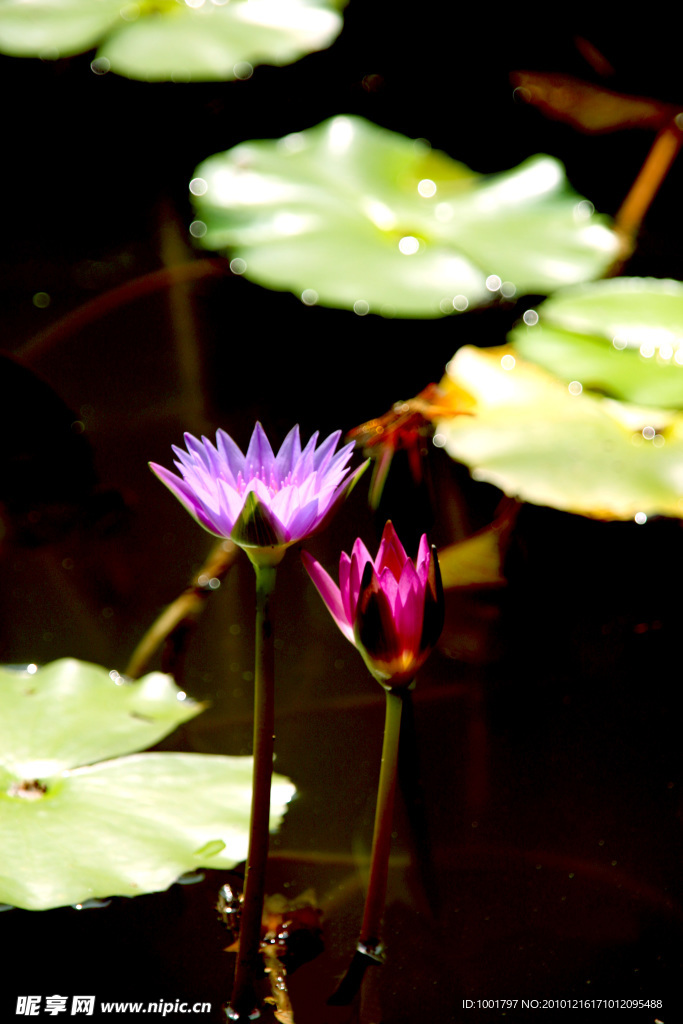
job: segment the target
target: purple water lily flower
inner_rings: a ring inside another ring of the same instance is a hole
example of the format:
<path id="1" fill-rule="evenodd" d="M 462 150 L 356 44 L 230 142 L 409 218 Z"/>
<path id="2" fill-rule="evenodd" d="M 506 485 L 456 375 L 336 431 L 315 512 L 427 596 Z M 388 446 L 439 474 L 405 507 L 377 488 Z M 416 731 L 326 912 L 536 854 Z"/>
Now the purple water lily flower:
<path id="1" fill-rule="evenodd" d="M 367 462 L 352 473 L 347 465 L 354 446 L 353 442 L 334 453 L 342 431 L 331 434 L 317 448 L 318 432 L 314 434 L 302 451 L 298 425 L 290 430 L 276 456 L 261 425 L 257 422 L 245 455 L 225 431 L 218 429 L 215 444 L 203 436 L 201 440 L 185 433 L 186 451 L 173 445 L 181 477 L 156 463 L 149 466 L 199 523 L 212 534 L 231 540 L 246 549 L 252 559 L 260 564 L 278 564 L 287 547 L 319 530 L 355 484 Z"/>
<path id="2" fill-rule="evenodd" d="M 387 522 L 375 561 L 360 539 L 356 540 L 350 558 L 345 552 L 340 556 L 339 587 L 316 560 L 306 552 L 302 552 L 304 565 L 338 626 L 347 639 L 359 649 L 371 673 L 385 688 L 392 689 L 410 684 L 438 639 L 443 625 L 444 605 L 442 584 L 435 548 L 429 546 L 426 535 L 422 536 L 415 562 L 408 557 L 391 522 Z"/>

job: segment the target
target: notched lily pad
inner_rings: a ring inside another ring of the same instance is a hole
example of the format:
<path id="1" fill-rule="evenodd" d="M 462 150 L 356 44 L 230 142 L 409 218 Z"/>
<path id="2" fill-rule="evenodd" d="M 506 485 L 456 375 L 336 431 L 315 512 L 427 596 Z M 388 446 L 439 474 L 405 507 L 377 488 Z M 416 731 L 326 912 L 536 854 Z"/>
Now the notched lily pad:
<path id="1" fill-rule="evenodd" d="M 252 64 L 288 64 L 310 52 L 329 46 L 342 29 L 341 3 L 334 0 L 146 0 L 36 0 L 4 0 L 0 8 L 0 51 L 16 56 L 39 56 L 46 60 L 77 54 L 99 45 L 95 67 L 101 73 L 109 69 L 128 77 L 150 81 L 173 80 L 224 80 L 249 77 Z"/>
<path id="2" fill-rule="evenodd" d="M 441 385 L 446 391 L 452 382 L 468 391 L 477 401 L 472 416 L 438 420 L 435 429 L 450 456 L 470 467 L 474 478 L 486 481 L 523 500 L 597 518 L 642 521 L 653 514 L 683 517 L 683 413 L 634 405 L 595 395 L 557 379 L 539 366 L 524 361 L 510 348 L 478 349 L 468 346 L 461 348 L 448 365 L 448 374 Z"/>
<path id="3" fill-rule="evenodd" d="M 239 273 L 268 288 L 293 291 L 306 303 L 409 317 L 436 317 L 488 302 L 497 294 L 546 293 L 562 285 L 584 281 L 602 274 L 617 254 L 618 242 L 605 217 L 593 214 L 593 207 L 568 186 L 562 165 L 550 156 L 536 156 L 501 174 L 481 175 L 423 143 L 381 128 L 355 116 L 338 116 L 307 130 L 278 139 L 245 142 L 227 152 L 211 156 L 198 167 L 190 186 L 198 214 L 194 232 L 205 248 L 229 251 Z"/>
<path id="4" fill-rule="evenodd" d="M 672 280 L 617 278 L 573 288 L 560 290 L 525 317 L 530 323 L 520 322 L 507 337 L 517 354 L 543 367 L 567 382 L 578 381 L 584 389 L 599 391 L 612 397 L 638 404 L 683 409 L 683 284 Z"/>
<path id="5" fill-rule="evenodd" d="M 65 658 L 35 672 L 0 670 L 0 831 L 3 852 L 0 868 L 0 901 L 35 911 L 116 895 L 130 896 L 167 889 L 182 873 L 202 867 L 228 868 L 246 857 L 251 796 L 252 758 L 180 753 L 136 753 L 111 760 L 107 759 L 159 740 L 181 722 L 202 711 L 202 705 L 186 700 L 170 678 L 155 672 L 134 683 L 118 684 L 103 668 Z M 295 788 L 283 776 L 274 776 L 270 828 L 276 828 Z"/>

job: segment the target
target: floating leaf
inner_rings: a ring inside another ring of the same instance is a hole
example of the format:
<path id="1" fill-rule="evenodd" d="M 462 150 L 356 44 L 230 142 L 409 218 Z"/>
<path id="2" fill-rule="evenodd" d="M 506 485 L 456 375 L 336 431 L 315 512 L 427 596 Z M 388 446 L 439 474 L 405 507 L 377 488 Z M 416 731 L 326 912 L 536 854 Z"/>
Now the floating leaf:
<path id="1" fill-rule="evenodd" d="M 618 252 L 617 238 L 600 216 L 568 186 L 561 163 L 548 156 L 534 156 L 515 169 L 499 174 L 482 176 L 423 143 L 386 130 L 357 117 L 340 116 L 278 140 L 254 140 L 207 159 L 197 169 L 191 185 L 198 217 L 196 234 L 207 249 L 229 250 L 238 272 L 266 287 L 295 292 L 303 302 L 406 317 L 435 317 L 487 302 L 499 293 L 544 292 L 601 275 Z"/>
<path id="2" fill-rule="evenodd" d="M 451 381 L 477 398 L 474 415 L 438 420 L 436 430 L 449 455 L 469 466 L 475 479 L 488 481 L 511 495 L 527 501 L 602 519 L 629 519 L 657 514 L 683 517 L 683 414 L 627 404 L 569 387 L 540 367 L 524 361 L 510 348 L 477 349 L 469 345 L 456 352 L 442 385 L 446 389 Z"/>
<path id="3" fill-rule="evenodd" d="M 221 80 L 249 77 L 252 64 L 287 64 L 312 51 L 329 46 L 343 25 L 336 0 L 137 0 L 131 3 L 119 0 L 4 0 L 0 13 L 0 50 L 11 55 L 51 58 L 76 54 L 99 45 L 95 67 L 100 73 L 110 69 L 128 77 L 146 80 Z"/>
<path id="4" fill-rule="evenodd" d="M 121 12 L 126 6 L 117 0 L 39 0 L 29 3 L 24 0 L 5 0 L 0 9 L 0 51 L 15 56 L 26 56 L 56 59 L 61 56 L 69 56 L 93 48 L 104 35 L 119 26 L 125 26 Z"/>
<path id="5" fill-rule="evenodd" d="M 559 291 L 539 307 L 537 323 L 533 312 L 529 324 L 520 322 L 508 336 L 508 340 L 521 356 L 540 365 L 567 382 L 579 381 L 584 389 L 597 390 L 617 398 L 643 405 L 683 408 L 683 283 L 668 280 L 617 278 Z"/>
<path id="6" fill-rule="evenodd" d="M 48 664 L 32 673 L 0 668 L 0 768 L 20 778 L 41 778 L 64 770 L 140 750 L 157 743 L 181 724 L 200 713 L 205 706 L 185 697 L 168 675 L 153 671 L 135 683 L 94 664 L 66 658 Z"/>
<path id="7" fill-rule="evenodd" d="M 135 683 L 124 683 L 95 665 L 64 659 L 33 672 L 0 670 L 0 834 L 2 838 L 2 866 L 0 870 L 0 901 L 28 909 L 46 909 L 114 895 L 130 896 L 167 889 L 182 873 L 202 867 L 228 868 L 246 857 L 251 796 L 252 758 L 176 753 L 147 753 L 102 760 L 160 739 L 181 722 L 197 714 L 203 706 L 185 699 L 169 677 L 154 672 Z M 275 828 L 294 789 L 287 779 L 274 776 L 270 826 Z"/>
<path id="8" fill-rule="evenodd" d="M 657 349 L 665 345 L 677 348 L 683 343 L 683 284 L 677 281 L 648 278 L 620 277 L 569 289 L 565 289 L 543 303 L 543 319 L 559 328 L 593 336 L 598 334 L 610 342 L 617 336 L 629 347 L 638 348 L 644 343 L 652 341 Z"/>
<path id="9" fill-rule="evenodd" d="M 503 571 L 505 553 L 510 535 L 515 522 L 519 506 L 513 502 L 509 502 L 504 510 L 493 523 L 478 531 L 473 535 L 439 550 L 438 555 L 443 587 L 447 589 L 479 588 L 504 586 L 506 581 Z"/>

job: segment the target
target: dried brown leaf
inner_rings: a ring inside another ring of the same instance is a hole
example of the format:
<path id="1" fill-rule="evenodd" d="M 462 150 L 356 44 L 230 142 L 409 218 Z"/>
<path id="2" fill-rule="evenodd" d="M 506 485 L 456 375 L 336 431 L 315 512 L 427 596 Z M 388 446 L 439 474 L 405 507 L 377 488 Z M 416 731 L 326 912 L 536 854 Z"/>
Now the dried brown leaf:
<path id="1" fill-rule="evenodd" d="M 577 130 L 589 134 L 599 134 L 629 128 L 638 128 L 658 131 L 681 111 L 682 107 L 650 98 L 622 94 L 562 73 L 549 73 L 533 71 L 516 71 L 511 74 L 511 81 L 515 88 L 518 98 L 538 108 L 546 117 L 568 123 Z"/>

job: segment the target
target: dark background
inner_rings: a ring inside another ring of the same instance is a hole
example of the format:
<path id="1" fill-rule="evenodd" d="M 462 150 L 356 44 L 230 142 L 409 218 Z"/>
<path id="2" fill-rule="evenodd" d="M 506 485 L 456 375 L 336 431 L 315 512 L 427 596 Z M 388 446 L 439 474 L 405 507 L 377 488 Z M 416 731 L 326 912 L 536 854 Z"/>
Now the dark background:
<path id="1" fill-rule="evenodd" d="M 540 151 L 562 159 L 572 185 L 602 212 L 615 214 L 653 140 L 645 130 L 586 137 L 514 100 L 508 74 L 519 69 L 562 71 L 599 81 L 575 44 L 576 35 L 589 39 L 615 68 L 609 88 L 683 103 L 678 34 L 660 23 L 575 20 L 554 28 L 528 8 L 401 9 L 351 0 L 342 35 L 330 49 L 285 68 L 258 67 L 247 83 L 148 84 L 90 72 L 91 54 L 55 62 L 0 58 L 3 105 L 2 347 L 0 420 L 3 428 L 0 661 L 19 664 L 70 655 L 121 669 L 147 626 L 200 565 L 211 543 L 146 469 L 148 459 L 168 464 L 183 430 L 211 432 L 222 425 L 244 446 L 258 417 L 276 444 L 296 421 L 305 433 L 352 428 L 437 379 L 460 344 L 500 344 L 521 309 L 511 306 L 430 322 L 389 320 L 318 308 L 227 275 L 141 297 L 80 329 L 42 334 L 82 303 L 162 266 L 193 259 L 187 184 L 200 160 L 241 141 L 303 130 L 336 113 L 356 113 L 407 136 L 423 138 L 479 171 L 501 171 Z M 663 999 L 663 1008 L 612 1010 L 610 1020 L 674 1022 L 680 964 L 680 734 L 675 699 L 680 684 L 681 534 L 678 521 L 606 524 L 526 505 L 520 514 L 507 557 L 507 589 L 450 595 L 444 641 L 423 672 L 403 739 L 403 782 L 396 813 L 398 867 L 391 874 L 387 916 L 388 965 L 374 976 L 386 1024 L 500 1020 L 501 1009 L 462 1010 L 462 999 L 539 998 Z M 292 552 L 280 571 L 278 621 L 278 769 L 294 778 L 300 792 L 273 847 L 270 890 L 298 893 L 312 886 L 326 909 L 327 953 L 292 978 L 299 1024 L 346 1021 L 323 1003 L 353 948 L 362 902 L 355 864 L 368 849 L 381 741 L 382 702 L 357 655 L 335 629 Z M 1 1001 L 11 1017 L 19 994 L 95 994 L 106 999 L 210 1000 L 215 1021 L 229 992 L 231 962 L 212 907 L 223 876 L 208 871 L 205 882 L 91 911 L 7 912 L 1 916 L 7 981 Z M 165 744 L 167 748 L 247 754 L 250 744 L 253 578 L 242 560 L 207 608 L 185 664 L 183 685 L 212 708 Z M 501 495 L 433 450 L 429 488 L 416 489 L 399 459 L 377 517 L 368 511 L 364 481 L 328 532 L 308 545 L 329 569 L 359 533 L 372 548 L 388 515 L 411 538 L 426 529 L 442 545 L 490 522 Z M 677 164 L 650 210 L 628 273 L 681 278 L 681 164 Z M 505 1020 L 539 1020 L 517 1008 Z"/>

